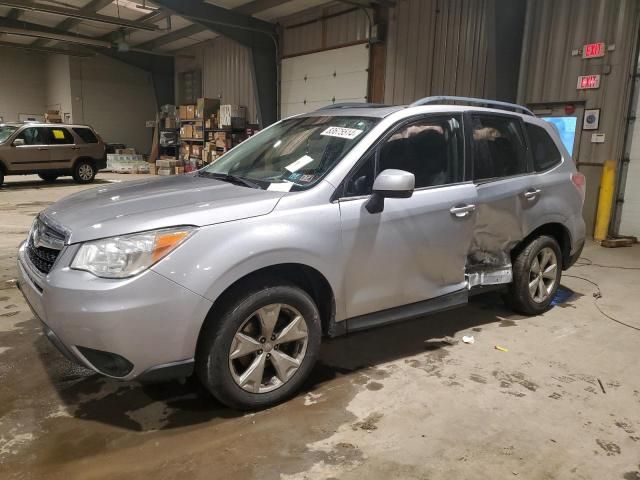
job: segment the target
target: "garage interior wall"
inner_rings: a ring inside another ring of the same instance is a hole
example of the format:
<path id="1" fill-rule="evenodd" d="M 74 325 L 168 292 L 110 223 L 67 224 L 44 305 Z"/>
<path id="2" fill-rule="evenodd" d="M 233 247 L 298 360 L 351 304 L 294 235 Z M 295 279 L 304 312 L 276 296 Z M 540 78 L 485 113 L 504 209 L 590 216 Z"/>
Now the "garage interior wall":
<path id="1" fill-rule="evenodd" d="M 180 51 L 176 57 L 175 65 L 176 79 L 176 88 L 179 88 L 178 75 L 183 72 L 202 71 L 202 93 L 205 98 L 219 98 L 222 104 L 232 104 L 245 106 L 247 110 L 247 120 L 252 123 L 257 123 L 257 112 L 250 53 L 249 49 L 228 38 L 220 36 L 210 41 Z M 180 98 L 178 94 L 176 93 L 176 98 Z"/>
<path id="2" fill-rule="evenodd" d="M 625 116 L 628 108 L 631 72 L 634 64 L 634 51 L 639 20 L 637 0 L 529 0 L 527 18 L 532 34 L 523 47 L 525 59 L 521 82 L 523 86 L 522 101 L 530 106 L 548 103 L 569 103 L 578 104 L 588 109 L 601 108 L 599 132 L 605 134 L 605 143 L 591 143 L 591 130 L 581 134 L 577 155 L 578 168 L 587 178 L 587 194 L 584 210 L 588 233 L 592 235 L 603 163 L 607 159 L 621 159 L 622 143 L 626 125 Z M 572 51 L 592 42 L 604 42 L 614 49 L 601 58 L 582 59 L 580 55 L 573 55 Z M 600 88 L 592 90 L 576 90 L 578 75 L 601 74 Z"/>
<path id="3" fill-rule="evenodd" d="M 340 3 L 309 9 L 299 13 L 279 19 L 282 28 L 281 45 L 281 56 L 286 57 L 316 52 L 366 42 L 368 37 L 369 27 L 368 15 L 371 15 L 371 11 L 349 6 L 348 4 Z"/>
<path id="4" fill-rule="evenodd" d="M 134 148 L 141 153 L 150 153 L 153 130 L 144 126 L 146 121 L 155 119 L 157 110 L 153 85 L 150 73 L 115 60 L 100 55 L 92 58 L 70 58 L 71 72 L 71 86 L 74 122 L 88 124 L 94 127 L 106 142 L 122 143 Z"/>
<path id="5" fill-rule="evenodd" d="M 63 121 L 70 123 L 74 121 L 72 113 L 73 109 L 72 103 L 70 65 L 70 61 L 68 55 L 50 55 L 46 57 L 46 110 L 59 110 Z"/>
<path id="6" fill-rule="evenodd" d="M 43 115 L 46 109 L 47 99 L 47 82 L 44 67 L 46 60 L 46 56 L 41 55 L 23 50 L 8 48 L 0 48 L 0 116 L 5 121 L 19 121 L 19 114 Z"/>
<path id="7" fill-rule="evenodd" d="M 489 37 L 487 33 L 495 6 L 494 0 L 399 0 L 396 7 L 390 10 L 387 40 L 385 90 L 385 104 L 405 104 L 430 95 L 453 95 L 495 98 L 495 81 L 486 75 L 489 61 Z"/>

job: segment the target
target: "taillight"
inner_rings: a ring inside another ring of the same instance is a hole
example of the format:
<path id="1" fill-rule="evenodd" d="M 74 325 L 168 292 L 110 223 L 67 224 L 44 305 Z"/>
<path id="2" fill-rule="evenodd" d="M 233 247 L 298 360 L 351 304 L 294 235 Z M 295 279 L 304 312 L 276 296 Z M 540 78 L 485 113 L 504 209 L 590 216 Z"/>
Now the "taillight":
<path id="1" fill-rule="evenodd" d="M 576 172 L 571 175 L 571 180 L 574 185 L 581 195 L 583 201 L 584 201 L 586 192 L 586 177 L 582 173 Z"/>

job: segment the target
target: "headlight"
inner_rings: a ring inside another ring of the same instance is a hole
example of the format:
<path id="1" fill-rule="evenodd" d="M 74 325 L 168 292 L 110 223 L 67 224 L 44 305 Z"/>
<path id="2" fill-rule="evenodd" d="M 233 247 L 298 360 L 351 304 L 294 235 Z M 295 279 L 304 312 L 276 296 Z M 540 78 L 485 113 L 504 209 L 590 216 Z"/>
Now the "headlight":
<path id="1" fill-rule="evenodd" d="M 99 277 L 108 278 L 124 278 L 133 276 L 147 269 L 167 255 L 190 236 L 195 229 L 191 227 L 177 227 L 103 239 L 84 243 L 77 252 L 71 265 L 71 269 L 84 270 L 90 272 Z"/>

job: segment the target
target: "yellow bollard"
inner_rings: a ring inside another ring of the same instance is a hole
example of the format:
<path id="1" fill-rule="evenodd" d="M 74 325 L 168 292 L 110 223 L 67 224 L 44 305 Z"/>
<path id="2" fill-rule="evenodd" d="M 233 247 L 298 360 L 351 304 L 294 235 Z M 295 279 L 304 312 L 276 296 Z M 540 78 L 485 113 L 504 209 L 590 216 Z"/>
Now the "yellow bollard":
<path id="1" fill-rule="evenodd" d="M 616 161 L 611 159 L 604 162 L 599 193 L 597 212 L 595 225 L 594 238 L 597 241 L 602 241 L 606 239 L 608 235 L 614 197 L 615 185 Z"/>

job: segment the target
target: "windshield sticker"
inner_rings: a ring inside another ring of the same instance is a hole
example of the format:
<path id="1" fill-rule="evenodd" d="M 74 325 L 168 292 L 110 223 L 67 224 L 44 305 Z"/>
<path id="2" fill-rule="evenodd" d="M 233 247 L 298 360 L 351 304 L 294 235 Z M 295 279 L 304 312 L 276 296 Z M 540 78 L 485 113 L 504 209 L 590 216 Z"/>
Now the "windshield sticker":
<path id="1" fill-rule="evenodd" d="M 314 161 L 314 159 L 307 155 L 305 155 L 300 158 L 294 162 L 285 167 L 284 168 L 290 172 L 295 172 L 305 166 Z"/>
<path id="2" fill-rule="evenodd" d="M 271 183 L 268 187 L 267 190 L 271 191 L 288 192 L 290 191 L 293 186 L 293 183 L 284 181 L 286 182 Z"/>
<path id="3" fill-rule="evenodd" d="M 304 183 L 309 183 L 313 181 L 315 179 L 316 175 L 306 174 L 308 175 L 303 175 L 299 178 L 299 182 Z"/>
<path id="4" fill-rule="evenodd" d="M 353 139 L 359 135 L 363 132 L 363 130 L 341 127 L 329 127 L 320 134 L 324 136 L 329 136 L 347 139 Z"/>

